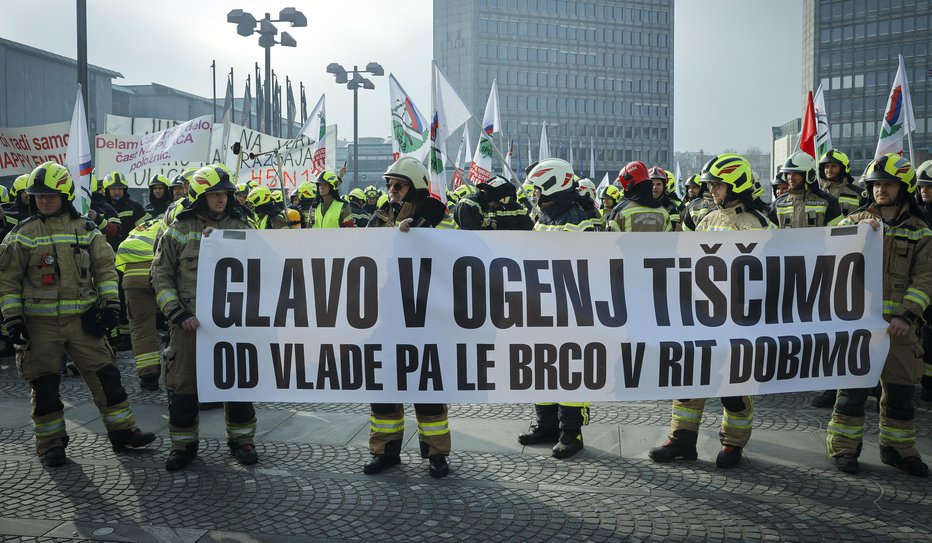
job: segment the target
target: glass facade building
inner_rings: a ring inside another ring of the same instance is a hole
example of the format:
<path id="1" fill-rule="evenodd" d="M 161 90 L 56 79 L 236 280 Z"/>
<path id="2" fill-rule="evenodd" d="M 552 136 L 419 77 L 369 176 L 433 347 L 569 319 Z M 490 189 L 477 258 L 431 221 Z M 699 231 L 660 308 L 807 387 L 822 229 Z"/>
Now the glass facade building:
<path id="1" fill-rule="evenodd" d="M 912 136 L 917 157 L 911 157 L 915 165 L 932 158 L 932 63 L 928 56 L 932 51 L 932 3 L 927 0 L 805 0 L 803 14 L 803 95 L 822 84 L 826 102 L 826 109 L 831 127 L 833 145 L 850 155 L 853 173 L 859 174 L 873 158 L 879 136 L 878 131 L 897 68 L 899 53 L 904 56 L 917 129 Z"/>
<path id="2" fill-rule="evenodd" d="M 522 167 L 527 166 L 528 139 L 536 159 L 542 123 L 546 122 L 551 154 L 567 159 L 572 145 L 575 167 L 588 175 L 589 141 L 594 141 L 597 178 L 607 171 L 613 179 L 625 162 L 636 160 L 672 168 L 673 107 L 673 0 L 577 0 L 466 0 L 458 1 L 434 0 L 434 59 L 480 122 L 492 81 L 497 80 L 504 137 L 515 140 Z M 479 125 L 471 124 L 470 132 L 476 134 Z"/>

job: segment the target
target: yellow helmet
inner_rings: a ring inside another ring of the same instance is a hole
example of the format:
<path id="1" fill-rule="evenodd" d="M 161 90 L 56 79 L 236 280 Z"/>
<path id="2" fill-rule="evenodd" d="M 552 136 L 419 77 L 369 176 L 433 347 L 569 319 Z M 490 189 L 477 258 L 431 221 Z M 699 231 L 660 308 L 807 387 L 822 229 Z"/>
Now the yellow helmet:
<path id="1" fill-rule="evenodd" d="M 869 192 L 874 181 L 883 180 L 892 180 L 899 181 L 906 186 L 907 193 L 911 194 L 915 192 L 916 188 L 916 173 L 909 161 L 902 156 L 892 153 L 888 153 L 876 159 L 869 164 L 865 173 L 865 181 Z"/>
<path id="2" fill-rule="evenodd" d="M 353 198 L 363 202 L 366 200 L 366 196 L 362 189 L 357 187 L 351 190 L 348 195 L 349 198 Z"/>
<path id="3" fill-rule="evenodd" d="M 613 185 L 606 185 L 602 190 L 599 195 L 599 199 L 611 198 L 617 203 L 622 197 L 621 191 L 617 186 Z"/>
<path id="4" fill-rule="evenodd" d="M 756 200 L 760 198 L 765 192 L 763 186 L 757 173 L 752 170 L 752 179 L 753 187 L 752 198 Z"/>
<path id="5" fill-rule="evenodd" d="M 229 169 L 219 164 L 214 164 L 200 168 L 193 174 L 193 178 L 189 189 L 192 196 L 192 200 L 195 201 L 203 194 L 210 192 L 234 192 L 237 188 L 232 184 Z"/>
<path id="6" fill-rule="evenodd" d="M 261 186 L 251 190 L 246 197 L 247 201 L 255 207 L 258 207 L 272 202 L 272 191 L 267 187 Z"/>
<path id="7" fill-rule="evenodd" d="M 26 189 L 29 180 L 30 174 L 24 174 L 17 177 L 12 184 L 10 192 L 11 197 L 16 197 L 22 190 Z"/>
<path id="8" fill-rule="evenodd" d="M 284 196 L 281 189 L 271 190 L 270 188 L 271 198 L 275 203 L 283 203 L 284 199 Z"/>
<path id="9" fill-rule="evenodd" d="M 28 178 L 28 185 L 26 192 L 31 196 L 42 194 L 59 194 L 65 196 L 68 202 L 73 201 L 75 187 L 67 168 L 53 161 L 49 161 L 44 163 L 33 170 Z"/>
<path id="10" fill-rule="evenodd" d="M 377 207 L 381 208 L 385 203 L 387 203 L 389 198 L 387 194 L 381 194 L 378 199 L 377 202 Z"/>
<path id="11" fill-rule="evenodd" d="M 457 200 L 470 196 L 477 193 L 477 188 L 473 184 L 465 182 L 451 192 L 455 195 Z"/>
<path id="12" fill-rule="evenodd" d="M 4 186 L 0 184 L 0 203 L 7 203 L 11 201 L 10 193 L 8 189 Z"/>
<path id="13" fill-rule="evenodd" d="M 691 187 L 700 187 L 699 178 L 699 174 L 694 174 L 688 178 L 684 183 L 684 187 L 688 188 Z"/>
<path id="14" fill-rule="evenodd" d="M 170 182 L 167 177 L 160 174 L 156 174 L 149 180 L 148 187 L 152 187 L 155 185 L 163 185 L 166 189 L 170 186 Z"/>
<path id="15" fill-rule="evenodd" d="M 333 191 L 337 191 L 342 183 L 342 179 L 336 174 L 331 171 L 323 171 L 317 178 L 315 183 L 320 184 L 327 183 Z"/>
<path id="16" fill-rule="evenodd" d="M 849 157 L 843 152 L 837 149 L 831 149 L 823 154 L 818 164 L 819 175 L 824 178 L 824 165 L 830 163 L 835 163 L 841 165 L 845 177 L 850 176 L 850 164 Z"/>
<path id="17" fill-rule="evenodd" d="M 666 193 L 672 196 L 676 196 L 676 179 L 674 173 L 669 171 L 670 170 L 665 170 L 666 175 L 667 179 L 666 188 Z"/>
<path id="18" fill-rule="evenodd" d="M 373 185 L 368 185 L 364 190 L 365 198 L 378 198 L 381 194 L 378 188 Z"/>
<path id="19" fill-rule="evenodd" d="M 298 194 L 300 200 L 312 200 L 316 198 L 317 194 L 317 190 L 316 183 L 310 182 L 305 182 L 298 187 Z"/>
<path id="20" fill-rule="evenodd" d="M 733 194 L 746 194 L 750 197 L 753 193 L 753 178 L 750 166 L 745 157 L 735 154 L 722 154 L 713 158 L 703 167 L 700 179 L 705 183 L 720 182 L 729 185 Z"/>
<path id="21" fill-rule="evenodd" d="M 117 171 L 112 171 L 105 179 L 103 184 L 104 190 L 113 188 L 118 189 L 116 188 L 128 189 L 129 187 L 125 180 L 125 176 L 121 173 Z"/>

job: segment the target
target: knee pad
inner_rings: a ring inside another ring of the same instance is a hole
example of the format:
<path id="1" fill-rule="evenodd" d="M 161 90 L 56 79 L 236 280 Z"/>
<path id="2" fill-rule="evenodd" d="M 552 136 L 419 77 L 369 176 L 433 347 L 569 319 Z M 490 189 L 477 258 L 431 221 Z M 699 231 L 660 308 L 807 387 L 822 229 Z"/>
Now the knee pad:
<path id="1" fill-rule="evenodd" d="M 30 382 L 32 388 L 35 396 L 35 406 L 32 414 L 37 417 L 43 416 L 58 411 L 63 410 L 64 406 L 60 400 L 59 390 L 60 380 L 60 376 L 56 374 L 47 374 L 40 377 Z"/>
<path id="2" fill-rule="evenodd" d="M 913 406 L 913 397 L 915 390 L 914 385 L 891 384 L 887 383 L 886 414 L 889 418 L 905 421 L 913 420 L 915 410 Z"/>
<path id="3" fill-rule="evenodd" d="M 415 404 L 414 406 L 416 412 L 424 416 L 434 416 L 443 415 L 445 406 L 443 404 Z"/>
<path id="4" fill-rule="evenodd" d="M 850 390 L 842 390 L 836 401 L 835 410 L 839 414 L 852 417 L 864 417 L 864 404 L 869 393 L 869 389 L 854 389 Z"/>
<path id="5" fill-rule="evenodd" d="M 127 400 L 127 394 L 121 383 L 121 377 L 119 371 L 114 364 L 108 364 L 96 372 L 96 375 L 100 382 L 106 397 L 108 407 L 115 405 Z"/>
<path id="6" fill-rule="evenodd" d="M 196 425 L 198 416 L 198 404 L 196 396 L 180 394 L 169 393 L 169 415 L 170 423 L 181 428 L 188 428 Z"/>
<path id="7" fill-rule="evenodd" d="M 232 402 L 226 404 L 226 416 L 229 422 L 239 424 L 249 422 L 255 418 L 255 411 L 252 402 Z"/>
<path id="8" fill-rule="evenodd" d="M 733 412 L 739 412 L 744 410 L 748 407 L 745 403 L 743 397 L 737 396 L 735 397 L 725 397 L 720 399 L 723 406 L 726 410 Z"/>
<path id="9" fill-rule="evenodd" d="M 394 413 L 396 411 L 398 404 L 378 404 L 374 403 L 369 405 L 373 413 L 381 415 L 390 414 Z"/>

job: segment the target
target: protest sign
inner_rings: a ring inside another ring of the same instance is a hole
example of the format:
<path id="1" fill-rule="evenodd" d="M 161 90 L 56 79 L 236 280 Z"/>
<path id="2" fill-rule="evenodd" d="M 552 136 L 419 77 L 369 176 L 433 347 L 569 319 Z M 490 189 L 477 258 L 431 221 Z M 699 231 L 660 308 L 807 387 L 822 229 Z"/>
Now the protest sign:
<path id="1" fill-rule="evenodd" d="M 26 127 L 0 128 L 0 176 L 20 175 L 29 173 L 36 167 L 47 161 L 54 161 L 60 164 L 64 164 L 69 136 L 70 122 L 62 122 Z"/>
<path id="2" fill-rule="evenodd" d="M 212 123 L 209 116 L 203 116 L 164 130 L 142 135 L 128 135 L 106 134 L 95 137 L 96 163 L 101 172 L 118 171 L 128 176 L 141 172 L 147 168 L 162 164 L 182 161 L 187 162 L 204 161 L 208 155 L 211 139 Z"/>
<path id="3" fill-rule="evenodd" d="M 714 397 L 872 386 L 877 382 L 889 346 L 882 315 L 881 233 L 863 225 L 845 228 L 701 233 L 629 233 L 553 234 L 534 232 L 476 232 L 415 229 L 405 234 L 396 229 L 301 231 L 219 231 L 202 240 L 197 290 L 197 375 L 201 401 L 500 403 L 547 401 L 606 401 Z"/>

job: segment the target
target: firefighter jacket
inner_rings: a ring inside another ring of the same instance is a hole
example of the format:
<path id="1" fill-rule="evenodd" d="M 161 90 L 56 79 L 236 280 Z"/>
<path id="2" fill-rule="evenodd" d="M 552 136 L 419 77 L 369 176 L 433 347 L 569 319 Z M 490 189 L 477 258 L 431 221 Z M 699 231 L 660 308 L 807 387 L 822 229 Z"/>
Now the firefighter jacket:
<path id="1" fill-rule="evenodd" d="M 203 230 L 209 226 L 219 230 L 236 229 L 248 229 L 249 225 L 239 206 L 230 204 L 227 213 L 218 219 L 212 219 L 196 206 L 188 207 L 178 214 L 175 221 L 164 232 L 157 246 L 151 270 L 151 282 L 156 295 L 156 300 L 161 311 L 172 323 L 179 324 L 188 316 L 193 315 L 195 310 L 199 248 Z"/>
<path id="2" fill-rule="evenodd" d="M 473 194 L 459 200 L 454 209 L 454 219 L 461 230 L 491 230 L 495 215 L 494 211 L 488 209 L 484 203 L 480 201 L 478 194 Z"/>
<path id="3" fill-rule="evenodd" d="M 671 218 L 664 206 L 654 208 L 626 199 L 622 199 L 614 207 L 606 225 L 607 230 L 626 232 L 665 232 L 673 230 Z"/>
<path id="4" fill-rule="evenodd" d="M 165 228 L 161 216 L 146 221 L 132 230 L 127 237 L 119 246 L 116 253 L 116 270 L 123 274 L 123 288 L 148 288 L 151 264 L 154 257 L 154 250 L 157 240 Z"/>
<path id="5" fill-rule="evenodd" d="M 94 217 L 92 220 L 96 226 L 105 236 L 108 242 L 112 244 L 117 242 L 123 229 L 121 220 L 116 210 L 109 204 L 103 196 L 97 193 L 92 193 L 91 196 L 90 208 L 93 212 Z"/>
<path id="6" fill-rule="evenodd" d="M 788 190 L 774 201 L 770 209 L 769 218 L 779 228 L 797 228 L 831 226 L 835 226 L 843 217 L 841 209 L 836 198 L 827 194 L 816 186 L 804 185 L 802 189 Z"/>
<path id="7" fill-rule="evenodd" d="M 150 217 L 146 212 L 141 204 L 131 199 L 128 193 L 118 201 L 108 200 L 108 202 L 116 211 L 120 219 L 122 227 L 119 236 L 115 239 L 108 239 L 115 251 L 119 243 L 126 239 L 130 231 Z"/>
<path id="8" fill-rule="evenodd" d="M 896 315 L 912 322 L 921 317 L 929 305 L 932 294 L 932 231 L 923 219 L 913 214 L 908 203 L 903 203 L 900 209 L 897 218 L 884 224 L 883 259 L 883 316 L 888 322 Z M 848 216 L 839 223 L 843 226 L 854 225 L 865 219 L 873 219 L 883 223 L 878 207 L 872 203 Z"/>
<path id="9" fill-rule="evenodd" d="M 539 208 L 536 223 L 534 227 L 534 231 L 558 231 L 581 232 L 599 231 L 600 227 L 578 203 L 572 201 L 567 203 L 559 202 L 550 207 Z"/>
<path id="10" fill-rule="evenodd" d="M 667 210 L 672 226 L 673 230 L 681 230 L 680 223 L 681 225 L 681 218 L 679 210 L 681 203 L 670 197 L 670 195 L 665 193 L 659 200 L 662 206 Z"/>
<path id="11" fill-rule="evenodd" d="M 725 231 L 748 230 L 768 230 L 777 228 L 759 211 L 754 209 L 753 205 L 744 202 L 740 202 L 732 207 L 718 208 L 709 212 L 696 227 L 696 231 Z"/>
<path id="12" fill-rule="evenodd" d="M 694 199 L 685 207 L 681 213 L 681 226 L 683 231 L 692 231 L 696 230 L 696 226 L 702 221 L 704 217 L 712 211 L 718 208 L 714 201 L 710 192 L 706 192 L 700 197 Z"/>
<path id="13" fill-rule="evenodd" d="M 81 315 L 97 303 L 120 308 L 113 251 L 95 225 L 85 217 L 66 212 L 52 217 L 34 215 L 20 222 L 0 245 L 0 309 L 5 320 L 23 317 L 57 317 Z"/>
<path id="14" fill-rule="evenodd" d="M 355 227 L 355 219 L 350 216 L 351 212 L 350 205 L 342 199 L 332 199 L 329 204 L 322 201 L 314 210 L 314 215 L 313 228 L 328 228 Z"/>
<path id="15" fill-rule="evenodd" d="M 830 181 L 822 180 L 820 183 L 821 190 L 837 199 L 843 215 L 846 216 L 858 209 L 866 203 L 866 199 L 862 196 L 862 191 L 850 182 L 835 183 Z"/>
<path id="16" fill-rule="evenodd" d="M 291 218 L 286 214 L 286 210 L 283 210 L 280 205 L 273 203 L 268 203 L 255 209 L 252 217 L 246 219 L 254 229 L 288 229 L 292 228 Z"/>
<path id="17" fill-rule="evenodd" d="M 404 202 L 400 203 L 386 202 L 373 214 L 366 227 L 395 227 L 404 220 L 408 218 L 418 219 L 418 215 L 417 202 Z M 459 229 L 452 216 L 447 211 L 439 223 L 434 227 L 438 229 Z"/>

